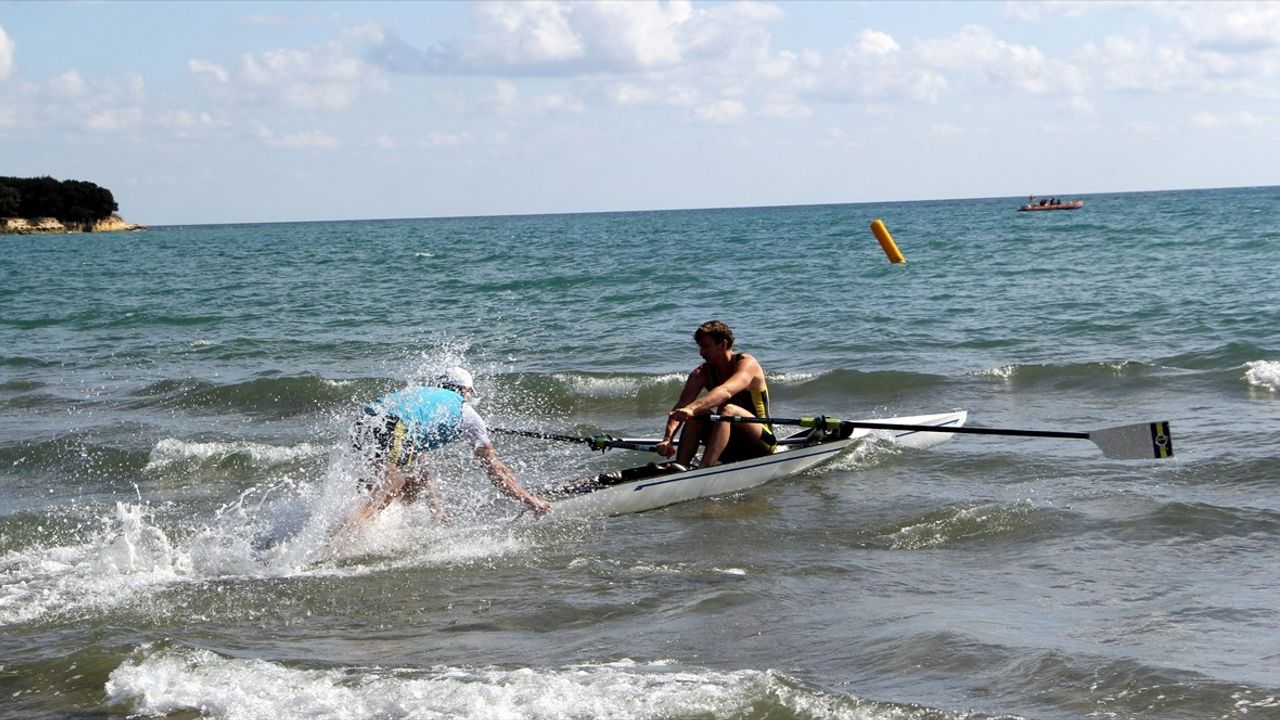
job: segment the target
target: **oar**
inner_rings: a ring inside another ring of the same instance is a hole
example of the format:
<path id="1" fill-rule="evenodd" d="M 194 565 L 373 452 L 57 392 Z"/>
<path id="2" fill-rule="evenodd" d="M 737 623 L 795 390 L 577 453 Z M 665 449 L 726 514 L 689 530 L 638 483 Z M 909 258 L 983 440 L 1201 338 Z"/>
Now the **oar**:
<path id="1" fill-rule="evenodd" d="M 1105 457 L 1123 459 L 1160 459 L 1173 457 L 1173 445 L 1168 421 L 1132 424 L 1083 432 L 1073 431 L 1027 430 L 963 426 L 944 426 L 916 425 L 868 421 L 849 421 L 821 416 L 794 418 L 764 418 L 718 415 L 712 414 L 710 420 L 734 423 L 765 423 L 837 430 L 843 428 L 923 432 L 956 433 L 1076 439 L 1088 439 L 1101 449 Z"/>
<path id="2" fill-rule="evenodd" d="M 655 452 L 658 440 L 618 438 L 607 434 L 599 434 L 591 436 L 574 436 L 534 431 L 528 431 L 493 427 L 488 429 L 494 432 L 532 438 L 566 442 L 586 444 L 594 450 L 604 451 L 611 448 Z"/>

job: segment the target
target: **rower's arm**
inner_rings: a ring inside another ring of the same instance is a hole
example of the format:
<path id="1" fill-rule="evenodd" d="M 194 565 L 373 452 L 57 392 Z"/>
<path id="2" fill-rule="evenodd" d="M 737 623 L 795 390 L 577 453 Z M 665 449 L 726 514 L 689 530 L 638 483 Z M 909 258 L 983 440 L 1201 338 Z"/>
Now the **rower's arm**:
<path id="1" fill-rule="evenodd" d="M 761 372 L 758 362 L 752 357 L 744 354 L 734 373 L 722 383 L 701 397 L 693 400 L 683 407 L 692 415 L 703 414 L 714 411 L 722 406 L 738 393 L 748 388 L 756 376 Z"/>
<path id="2" fill-rule="evenodd" d="M 433 478 L 425 462 L 420 460 L 413 474 L 406 480 L 401 496 L 406 504 L 411 504 L 417 500 L 421 494 L 425 494 L 427 503 L 435 518 L 440 521 L 449 520 L 440 501 Z"/>
<path id="3" fill-rule="evenodd" d="M 705 384 L 701 376 L 701 366 L 690 373 L 680 394 L 672 409 L 674 411 L 687 406 L 695 400 Z M 681 424 L 680 420 L 669 415 L 665 425 L 663 441 L 670 443 Z"/>
<path id="4" fill-rule="evenodd" d="M 498 458 L 492 445 L 486 444 L 476 448 L 475 457 L 480 461 L 491 481 L 502 493 L 527 505 L 539 516 L 546 514 L 550 509 L 550 503 L 533 495 L 520 484 L 511 470 Z"/>

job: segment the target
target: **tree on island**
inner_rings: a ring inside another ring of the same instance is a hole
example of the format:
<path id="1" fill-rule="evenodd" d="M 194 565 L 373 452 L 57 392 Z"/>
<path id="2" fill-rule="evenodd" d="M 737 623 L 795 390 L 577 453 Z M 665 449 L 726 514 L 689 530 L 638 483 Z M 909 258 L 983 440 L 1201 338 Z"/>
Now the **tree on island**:
<path id="1" fill-rule="evenodd" d="M 80 224 L 89 230 L 95 221 L 105 219 L 118 210 L 118 206 L 109 190 L 87 181 L 72 180 L 58 181 L 51 177 L 46 176 L 33 178 L 0 177 L 0 217 L 22 217 L 26 218 L 53 217 L 64 223 Z"/>
<path id="2" fill-rule="evenodd" d="M 17 216 L 20 203 L 21 195 L 15 188 L 8 186 L 0 185 L 0 218 Z"/>

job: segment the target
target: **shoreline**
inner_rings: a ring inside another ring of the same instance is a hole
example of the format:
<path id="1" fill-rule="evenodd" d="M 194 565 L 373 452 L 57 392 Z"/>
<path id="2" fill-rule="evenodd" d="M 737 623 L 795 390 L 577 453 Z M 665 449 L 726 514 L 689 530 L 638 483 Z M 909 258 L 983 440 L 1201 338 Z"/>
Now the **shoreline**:
<path id="1" fill-rule="evenodd" d="M 66 234 L 135 231 L 146 230 L 146 226 L 125 221 L 120 215 L 114 213 L 108 217 L 97 221 L 88 226 L 82 223 L 65 223 L 53 217 L 29 218 L 16 217 L 0 219 L 0 235 Z"/>

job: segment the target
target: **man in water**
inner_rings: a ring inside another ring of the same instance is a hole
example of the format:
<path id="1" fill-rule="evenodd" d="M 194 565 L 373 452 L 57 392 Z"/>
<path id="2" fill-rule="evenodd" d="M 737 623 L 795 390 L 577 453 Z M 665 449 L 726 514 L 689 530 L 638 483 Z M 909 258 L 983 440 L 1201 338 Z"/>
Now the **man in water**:
<path id="1" fill-rule="evenodd" d="M 365 526 L 380 511 L 396 499 L 412 504 L 423 493 L 434 516 L 441 521 L 447 520 L 427 464 L 427 453 L 460 438 L 466 438 L 491 481 L 502 493 L 527 505 L 539 518 L 550 511 L 550 503 L 533 495 L 520 484 L 512 472 L 496 455 L 484 421 L 468 401 L 474 396 L 472 375 L 462 367 L 451 368 L 431 387 L 394 392 L 365 407 L 353 430 L 353 447 L 362 455 L 371 476 L 367 481 L 367 496 L 343 527 L 349 529 Z"/>
<path id="2" fill-rule="evenodd" d="M 677 452 L 674 446 L 675 433 L 684 425 L 680 433 L 677 463 L 686 467 L 692 462 L 700 440 L 705 446 L 700 466 L 707 467 L 722 462 L 730 462 L 768 455 L 774 452 L 777 443 L 772 426 L 767 424 L 712 422 L 707 417 L 712 413 L 745 417 L 769 417 L 768 391 L 763 369 L 752 355 L 733 352 L 734 334 L 724 322 L 713 320 L 700 325 L 693 335 L 704 362 L 690 372 L 679 397 L 669 414 L 663 438 L 655 449 L 668 458 Z"/>

